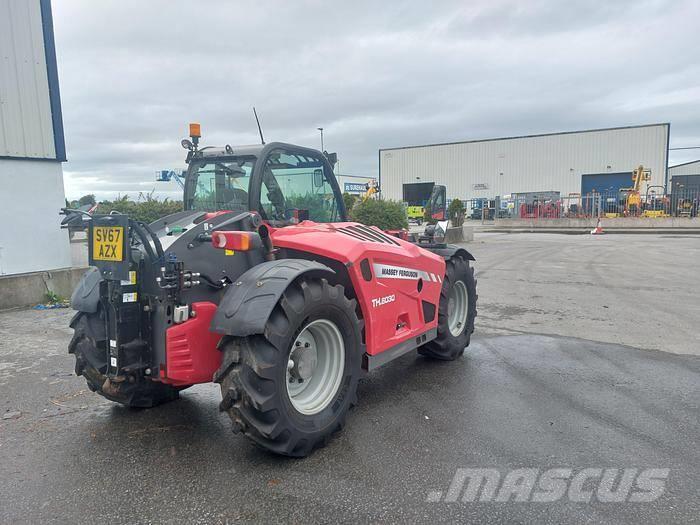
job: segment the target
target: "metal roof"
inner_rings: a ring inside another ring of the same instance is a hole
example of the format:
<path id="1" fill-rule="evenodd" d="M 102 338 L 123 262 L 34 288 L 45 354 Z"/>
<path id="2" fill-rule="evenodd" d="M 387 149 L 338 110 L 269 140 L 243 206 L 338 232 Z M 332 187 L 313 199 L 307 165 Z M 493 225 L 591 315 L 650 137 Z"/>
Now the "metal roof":
<path id="1" fill-rule="evenodd" d="M 670 123 L 655 123 L 649 124 L 590 129 L 574 131 L 557 132 L 549 133 L 514 136 L 496 138 L 480 139 L 428 144 L 386 148 L 380 148 L 379 152 L 386 151 L 441 146 L 474 143 L 500 141 L 520 139 L 554 136 L 577 134 L 598 132 L 642 128 L 648 127 L 665 126 L 670 127 Z"/>
<path id="2" fill-rule="evenodd" d="M 698 160 L 695 160 L 687 162 L 674 165 L 673 166 L 669 166 L 669 170 L 671 168 L 675 168 L 693 164 L 698 163 L 700 163 L 700 159 L 696 159 Z"/>

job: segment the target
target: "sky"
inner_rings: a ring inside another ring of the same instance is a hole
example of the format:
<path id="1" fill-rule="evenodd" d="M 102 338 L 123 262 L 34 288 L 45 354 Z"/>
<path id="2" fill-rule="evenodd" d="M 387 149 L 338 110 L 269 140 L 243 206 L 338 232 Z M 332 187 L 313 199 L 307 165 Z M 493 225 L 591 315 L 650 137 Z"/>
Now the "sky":
<path id="1" fill-rule="evenodd" d="M 505 0 L 368 2 L 296 1 L 52 0 L 68 163 L 63 164 L 66 194 L 70 200 L 92 192 L 99 200 L 151 191 L 162 197 L 180 198 L 180 190 L 174 182 L 155 182 L 155 170 L 184 168 L 185 151 L 179 145 L 191 120 L 202 123 L 202 145 L 251 144 L 259 141 L 251 107 L 256 106 L 266 139 L 320 148 L 318 127 L 324 127 L 325 150 L 338 152 L 341 173 L 376 177 L 379 148 L 662 122 L 671 122 L 671 147 L 700 146 L 700 101 L 699 0 L 638 0 Z M 700 158 L 700 150 L 671 151 L 671 165 Z"/>

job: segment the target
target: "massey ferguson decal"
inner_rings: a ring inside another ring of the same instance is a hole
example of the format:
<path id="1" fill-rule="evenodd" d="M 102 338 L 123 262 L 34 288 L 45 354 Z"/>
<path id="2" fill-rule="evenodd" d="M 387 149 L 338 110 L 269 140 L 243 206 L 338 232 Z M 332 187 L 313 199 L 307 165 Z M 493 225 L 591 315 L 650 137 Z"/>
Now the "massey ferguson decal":
<path id="1" fill-rule="evenodd" d="M 441 282 L 440 277 L 434 274 L 419 270 L 399 266 L 387 265 L 375 263 L 373 266 L 375 275 L 377 278 L 400 279 L 417 280 L 421 277 L 424 281 L 433 282 Z"/>

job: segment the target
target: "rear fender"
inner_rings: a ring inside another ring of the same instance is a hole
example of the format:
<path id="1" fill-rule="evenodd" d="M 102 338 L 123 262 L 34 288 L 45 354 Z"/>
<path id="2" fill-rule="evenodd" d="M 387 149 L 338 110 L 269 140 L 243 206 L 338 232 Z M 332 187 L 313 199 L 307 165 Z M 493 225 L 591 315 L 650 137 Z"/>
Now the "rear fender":
<path id="1" fill-rule="evenodd" d="M 471 261 L 475 261 L 473 255 L 463 248 L 459 247 L 455 245 L 448 244 L 441 247 L 429 248 L 425 248 L 430 251 L 444 258 L 446 261 L 451 259 L 454 257 L 460 257 Z"/>
<path id="2" fill-rule="evenodd" d="M 83 275 L 80 281 L 74 291 L 71 297 L 71 307 L 75 310 L 87 313 L 93 313 L 97 312 L 100 296 L 100 284 L 103 280 L 100 272 L 97 268 L 91 267 Z"/>
<path id="3" fill-rule="evenodd" d="M 218 307 L 211 324 L 211 331 L 222 334 L 241 337 L 262 333 L 273 309 L 290 283 L 301 275 L 310 274 L 329 277 L 335 273 L 332 269 L 316 261 L 297 259 L 283 259 L 262 263 L 250 269 L 228 288 Z"/>

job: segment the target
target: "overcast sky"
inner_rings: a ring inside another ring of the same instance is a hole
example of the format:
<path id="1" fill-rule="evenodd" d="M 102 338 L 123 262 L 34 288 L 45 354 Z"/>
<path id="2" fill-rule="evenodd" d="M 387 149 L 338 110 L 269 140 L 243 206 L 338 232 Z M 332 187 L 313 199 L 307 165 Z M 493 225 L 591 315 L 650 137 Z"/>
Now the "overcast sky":
<path id="1" fill-rule="evenodd" d="M 68 161 L 64 166 L 67 198 L 94 193 L 101 199 L 155 189 L 161 195 L 180 196 L 176 183 L 154 183 L 154 170 L 184 167 L 184 153 L 179 144 L 191 120 L 201 122 L 204 145 L 250 144 L 259 141 L 251 107 L 256 105 L 267 141 L 278 140 L 319 147 L 318 127 L 324 127 L 326 150 L 339 152 L 341 173 L 376 175 L 379 148 L 408 145 L 671 121 L 671 147 L 700 146 L 700 1 L 477 0 L 456 2 L 204 1 L 53 0 L 53 10 Z M 671 164 L 699 158 L 700 150 L 671 153 Z"/>

